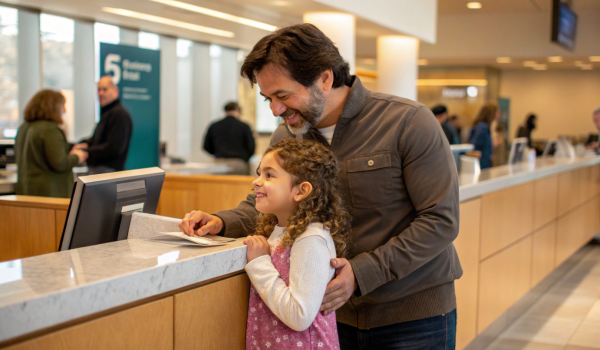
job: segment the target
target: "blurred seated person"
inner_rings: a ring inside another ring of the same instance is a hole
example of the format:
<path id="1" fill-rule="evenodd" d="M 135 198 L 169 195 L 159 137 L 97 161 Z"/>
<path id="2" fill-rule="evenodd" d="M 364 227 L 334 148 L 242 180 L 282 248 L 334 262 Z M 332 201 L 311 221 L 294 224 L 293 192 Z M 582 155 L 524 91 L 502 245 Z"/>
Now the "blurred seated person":
<path id="1" fill-rule="evenodd" d="M 87 150 L 89 157 L 87 161 L 90 175 L 106 173 L 125 170 L 125 164 L 127 157 L 132 133 L 133 125 L 131 117 L 129 113 L 122 105 L 119 99 L 119 88 L 115 85 L 111 76 L 102 76 L 97 84 L 98 90 L 98 98 L 101 109 L 100 121 L 97 125 L 91 138 L 82 141 L 73 148 Z"/>
<path id="2" fill-rule="evenodd" d="M 493 151 L 492 162 L 492 166 L 498 166 L 507 164 L 508 160 L 508 149 L 505 134 L 505 126 L 499 123 L 496 123 L 495 132 L 492 138 Z"/>
<path id="3" fill-rule="evenodd" d="M 598 154 L 600 154 L 600 146 L 598 134 L 591 134 L 586 145 L 586 149 L 595 151 Z M 597 130 L 600 132 L 600 108 L 599 108 L 594 111 L 592 116 L 592 120 Z"/>
<path id="4" fill-rule="evenodd" d="M 238 175 L 249 175 L 249 166 L 248 161 L 255 151 L 255 143 L 251 128 L 245 123 L 240 120 L 241 114 L 241 109 L 236 102 L 229 102 L 224 106 L 225 116 L 224 118 L 211 124 L 207 131 L 204 142 L 204 149 L 209 153 L 215 156 L 215 162 L 227 164 L 230 169 L 229 174 Z"/>
<path id="5" fill-rule="evenodd" d="M 452 115 L 454 116 L 449 117 L 449 123 L 456 131 L 456 132 L 459 137 L 459 140 L 461 144 L 462 142 L 463 136 L 462 134 L 463 130 L 458 116 L 456 115 Z"/>
<path id="6" fill-rule="evenodd" d="M 448 118 L 447 107 L 443 105 L 438 105 L 430 109 L 440 124 L 445 135 L 448 140 L 449 144 L 460 144 L 460 139 L 457 132 L 451 124 L 449 123 Z"/>
<path id="7" fill-rule="evenodd" d="M 70 198 L 73 189 L 74 179 L 72 168 L 87 159 L 88 153 L 80 149 L 72 149 L 59 125 L 63 124 L 62 117 L 66 111 L 65 106 L 65 98 L 61 93 L 51 90 L 40 90 L 29 102 L 24 111 L 25 122 L 19 127 L 15 144 L 16 161 L 18 168 L 17 172 L 18 178 L 16 186 L 16 195 L 22 195 Z"/>
<path id="8" fill-rule="evenodd" d="M 469 143 L 474 145 L 474 150 L 477 151 L 480 157 L 480 167 L 482 170 L 492 167 L 493 146 L 490 129 L 493 122 L 498 120 L 500 116 L 500 112 L 497 106 L 492 103 L 486 103 L 480 110 L 473 124 L 473 128 L 471 130 L 469 138 Z"/>
<path id="9" fill-rule="evenodd" d="M 535 149 L 538 156 L 544 152 L 538 149 L 533 146 L 531 134 L 536 127 L 537 123 L 537 116 L 532 113 L 527 115 L 524 121 L 524 123 L 519 126 L 516 137 L 518 138 L 522 138 L 524 137 L 528 139 L 527 146 L 531 149 Z"/>

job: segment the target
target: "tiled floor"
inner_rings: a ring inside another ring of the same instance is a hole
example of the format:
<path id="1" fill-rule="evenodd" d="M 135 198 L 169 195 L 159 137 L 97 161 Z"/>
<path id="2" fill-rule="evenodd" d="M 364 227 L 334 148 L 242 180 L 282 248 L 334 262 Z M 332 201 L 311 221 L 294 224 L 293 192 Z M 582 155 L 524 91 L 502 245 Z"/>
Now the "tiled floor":
<path id="1" fill-rule="evenodd" d="M 487 350 L 514 350 L 518 349 L 537 350 L 545 349 L 552 350 L 583 350 L 600 349 L 600 245 L 595 245 L 591 251 L 580 260 L 576 266 L 547 292 L 523 315 L 518 319 L 487 348 Z"/>

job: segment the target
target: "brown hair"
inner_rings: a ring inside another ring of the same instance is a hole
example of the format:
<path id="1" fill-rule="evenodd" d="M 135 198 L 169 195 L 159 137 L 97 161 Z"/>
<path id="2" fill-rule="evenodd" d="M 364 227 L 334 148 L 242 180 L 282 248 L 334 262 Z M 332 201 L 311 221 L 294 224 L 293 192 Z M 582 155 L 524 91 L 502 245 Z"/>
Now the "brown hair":
<path id="1" fill-rule="evenodd" d="M 38 92 L 28 103 L 24 111 L 24 119 L 29 122 L 32 122 L 38 120 L 47 120 L 55 122 L 59 124 L 63 124 L 61 107 L 65 104 L 65 97 L 60 93 L 53 90 L 46 89 Z"/>
<path id="2" fill-rule="evenodd" d="M 482 107 L 479 112 L 473 123 L 473 126 L 475 126 L 481 122 L 484 122 L 488 124 L 488 127 L 494 121 L 497 111 L 498 108 L 496 104 L 492 103 L 488 103 L 483 106 Z"/>
<path id="3" fill-rule="evenodd" d="M 338 257 L 345 257 L 346 252 L 347 238 L 350 231 L 350 216 L 344 206 L 342 198 L 339 194 L 341 185 L 338 176 L 339 166 L 332 152 L 326 147 L 318 142 L 305 140 L 285 139 L 274 144 L 266 150 L 265 155 L 273 151 L 276 158 L 284 170 L 292 175 L 293 186 L 309 181 L 313 188 L 312 192 L 305 198 L 299 202 L 290 217 L 281 243 L 282 247 L 290 247 L 297 237 L 304 233 L 309 224 L 313 223 L 322 222 L 324 227 L 329 230 L 335 244 Z M 265 214 L 261 213 L 258 218 L 256 234 L 269 237 L 278 223 L 277 217 L 273 214 Z"/>
<path id="4" fill-rule="evenodd" d="M 276 64 L 286 69 L 296 81 L 307 87 L 311 86 L 323 72 L 332 69 L 334 77 L 333 88 L 349 85 L 351 80 L 348 63 L 343 59 L 334 43 L 322 32 L 312 24 L 305 23 L 282 28 L 262 38 L 254 47 L 245 60 L 241 68 L 241 76 L 249 79 L 252 84 L 256 83 L 256 74 L 268 64 Z"/>

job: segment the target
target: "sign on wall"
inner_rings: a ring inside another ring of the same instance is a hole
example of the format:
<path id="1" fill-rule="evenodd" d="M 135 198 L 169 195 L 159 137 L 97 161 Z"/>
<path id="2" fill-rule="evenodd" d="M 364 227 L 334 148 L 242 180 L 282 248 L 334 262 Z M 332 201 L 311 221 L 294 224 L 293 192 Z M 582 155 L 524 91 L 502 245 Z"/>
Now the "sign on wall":
<path id="1" fill-rule="evenodd" d="M 135 169 L 159 166 L 159 130 L 160 122 L 159 118 L 160 104 L 160 51 L 140 48 L 132 46 L 100 43 L 100 76 L 112 75 L 114 83 L 119 87 L 119 96 L 123 105 L 131 115 L 133 123 L 133 129 L 128 156 L 126 163 L 126 169 Z"/>

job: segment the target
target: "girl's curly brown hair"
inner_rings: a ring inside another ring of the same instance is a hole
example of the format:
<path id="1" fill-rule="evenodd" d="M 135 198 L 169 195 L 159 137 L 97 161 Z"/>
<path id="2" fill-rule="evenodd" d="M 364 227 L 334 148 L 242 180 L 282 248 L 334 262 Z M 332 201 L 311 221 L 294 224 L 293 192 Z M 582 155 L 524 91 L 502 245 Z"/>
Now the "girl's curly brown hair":
<path id="1" fill-rule="evenodd" d="M 292 176 L 293 186 L 308 182 L 312 185 L 313 189 L 309 195 L 298 203 L 290 217 L 281 243 L 282 247 L 290 247 L 297 237 L 304 233 L 309 224 L 319 222 L 323 223 L 324 228 L 328 229 L 336 247 L 337 257 L 345 257 L 347 240 L 350 230 L 350 216 L 344 206 L 342 198 L 339 194 L 341 185 L 338 177 L 339 167 L 334 155 L 327 147 L 320 143 L 306 140 L 285 139 L 272 145 L 266 150 L 265 155 L 272 151 L 281 167 Z M 269 237 L 278 223 L 277 217 L 273 214 L 260 213 L 255 234 Z"/>

